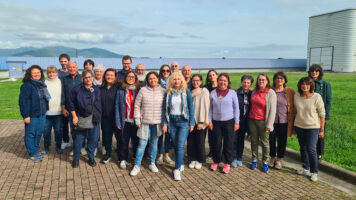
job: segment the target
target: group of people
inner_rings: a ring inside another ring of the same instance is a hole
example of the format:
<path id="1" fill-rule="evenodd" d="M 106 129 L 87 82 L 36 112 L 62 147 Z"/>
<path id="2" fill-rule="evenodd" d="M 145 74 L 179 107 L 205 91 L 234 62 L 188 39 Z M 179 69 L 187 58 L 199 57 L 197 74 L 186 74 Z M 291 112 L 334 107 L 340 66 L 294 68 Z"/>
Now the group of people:
<path id="1" fill-rule="evenodd" d="M 93 167 L 97 165 L 95 159 L 99 141 L 102 143 L 102 163 L 107 163 L 111 160 L 113 135 L 116 139 L 119 167 L 124 169 L 129 161 L 130 141 L 134 160 L 130 175 L 135 177 L 140 171 L 141 162 L 144 156 L 149 157 L 150 163 L 148 167 L 154 173 L 159 171 L 156 164 L 174 164 L 173 176 L 175 180 L 181 180 L 181 174 L 184 169 L 183 159 L 187 142 L 188 168 L 200 169 L 206 161 L 206 156 L 212 157 L 211 171 L 215 171 L 221 166 L 221 172 L 230 173 L 230 167 L 241 166 L 246 132 L 250 135 L 252 158 L 250 168 L 254 170 L 258 165 L 258 147 L 261 140 L 262 148 L 262 171 L 268 172 L 270 167 L 281 169 L 288 137 L 296 132 L 298 137 L 303 167 L 298 173 L 311 176 L 312 181 L 317 181 L 318 161 L 323 153 L 323 143 L 325 120 L 329 120 L 331 104 L 331 88 L 329 83 L 323 80 L 323 69 L 318 65 L 312 65 L 309 69 L 309 76 L 299 79 L 297 92 L 286 86 L 287 76 L 282 72 L 275 73 L 271 83 L 268 76 L 262 73 L 258 75 L 257 82 L 253 88 L 254 77 L 244 74 L 241 79 L 241 87 L 235 91 L 231 87 L 230 76 L 226 73 L 218 73 L 213 69 L 209 70 L 205 82 L 200 74 L 192 74 L 190 66 L 186 65 L 181 70 L 177 62 L 162 65 L 158 73 L 153 71 L 146 73 L 144 65 L 140 64 L 132 71 L 132 60 L 130 56 L 124 56 L 122 60 L 123 69 L 119 71 L 100 65 L 95 65 L 91 59 L 84 61 L 84 71 L 79 75 L 77 63 L 71 60 L 68 54 L 61 54 L 58 59 L 63 69 L 58 70 L 55 66 L 47 67 L 47 78 L 45 78 L 43 69 L 35 64 L 26 70 L 21 88 L 19 100 L 20 111 L 25 123 L 25 145 L 31 160 L 39 163 L 50 148 L 52 127 L 55 134 L 56 152 L 61 154 L 69 145 L 69 123 L 73 143 L 72 158 L 73 169 L 79 167 L 80 154 L 84 155 L 88 154 L 88 164 Z M 42 133 L 44 138 L 44 148 L 40 154 L 39 149 Z M 206 155 L 205 148 L 206 133 L 208 135 L 209 153 Z M 175 162 L 169 155 L 171 146 L 174 146 Z"/>

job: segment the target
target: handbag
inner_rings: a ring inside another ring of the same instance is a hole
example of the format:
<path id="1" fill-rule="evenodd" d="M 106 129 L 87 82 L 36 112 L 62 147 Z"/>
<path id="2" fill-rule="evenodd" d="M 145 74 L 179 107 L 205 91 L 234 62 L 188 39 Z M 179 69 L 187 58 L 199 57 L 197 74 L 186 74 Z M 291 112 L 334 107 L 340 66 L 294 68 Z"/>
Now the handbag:
<path id="1" fill-rule="evenodd" d="M 76 128 L 75 126 L 75 130 L 79 131 L 83 131 L 94 128 L 93 121 L 93 109 L 95 96 L 93 96 L 93 92 L 94 92 L 93 88 L 90 88 L 91 96 L 91 108 L 92 106 L 91 114 L 86 117 L 84 117 L 78 116 L 78 122 Z"/>

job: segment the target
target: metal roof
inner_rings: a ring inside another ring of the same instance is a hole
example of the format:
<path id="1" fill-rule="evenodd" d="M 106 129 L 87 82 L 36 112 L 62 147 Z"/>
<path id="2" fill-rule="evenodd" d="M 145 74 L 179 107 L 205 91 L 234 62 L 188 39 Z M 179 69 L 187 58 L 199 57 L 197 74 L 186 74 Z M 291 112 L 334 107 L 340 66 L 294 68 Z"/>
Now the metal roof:
<path id="1" fill-rule="evenodd" d="M 316 17 L 324 15 L 332 14 L 340 12 L 348 11 L 352 10 L 356 10 L 356 8 L 350 8 L 341 10 L 338 11 L 334 11 L 326 13 L 315 15 L 308 17 L 311 18 Z"/>

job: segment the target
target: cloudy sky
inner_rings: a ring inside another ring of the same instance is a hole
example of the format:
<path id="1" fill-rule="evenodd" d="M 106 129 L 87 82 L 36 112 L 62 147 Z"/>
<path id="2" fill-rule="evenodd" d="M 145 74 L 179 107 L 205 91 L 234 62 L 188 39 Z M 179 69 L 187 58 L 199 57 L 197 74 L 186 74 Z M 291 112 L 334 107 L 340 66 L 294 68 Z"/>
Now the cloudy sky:
<path id="1" fill-rule="evenodd" d="M 132 0 L 128 1 L 114 0 L 102 0 L 98 1 L 82 0 L 71 1 L 67 0 L 58 1 L 38 0 L 33 1 L 23 0 L 12 0 L 6 1 L 0 0 L 0 48 L 37 47 L 59 45 L 81 49 L 94 47 L 103 48 L 121 54 L 128 54 L 134 56 L 162 57 L 175 58 L 218 58 L 222 57 L 237 58 L 305 58 L 308 32 L 308 18 L 313 15 L 349 8 L 356 8 L 356 0 L 256 0 L 252 1 L 232 0 Z"/>

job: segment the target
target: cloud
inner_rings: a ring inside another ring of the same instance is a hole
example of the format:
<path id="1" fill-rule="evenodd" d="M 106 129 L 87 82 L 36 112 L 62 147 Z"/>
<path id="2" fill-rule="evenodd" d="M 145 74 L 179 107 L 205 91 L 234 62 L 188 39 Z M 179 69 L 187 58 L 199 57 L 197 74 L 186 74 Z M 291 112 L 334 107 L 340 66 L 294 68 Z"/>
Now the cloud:
<path id="1" fill-rule="evenodd" d="M 1 49 L 10 49 L 15 48 L 15 45 L 10 41 L 5 41 L 7 42 L 0 41 L 0 45 Z"/>

